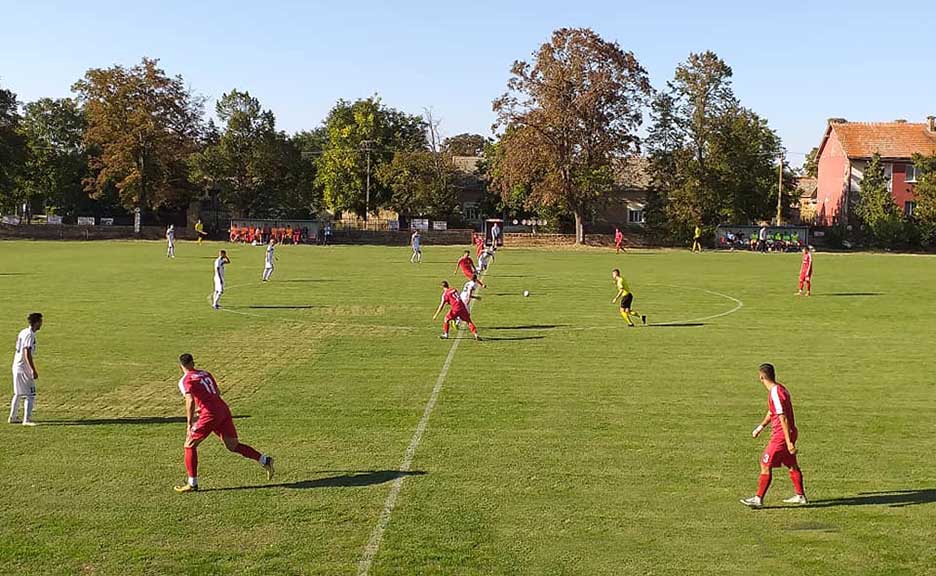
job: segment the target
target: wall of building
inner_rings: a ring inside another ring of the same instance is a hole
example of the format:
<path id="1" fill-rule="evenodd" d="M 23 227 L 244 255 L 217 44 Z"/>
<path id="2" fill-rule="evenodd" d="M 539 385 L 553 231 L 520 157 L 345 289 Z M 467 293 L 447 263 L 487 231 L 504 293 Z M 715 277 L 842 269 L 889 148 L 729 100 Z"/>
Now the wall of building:
<path id="1" fill-rule="evenodd" d="M 846 186 L 849 175 L 849 163 L 840 142 L 833 131 L 828 140 L 818 161 L 818 190 L 816 208 L 816 220 L 818 224 L 828 226 L 836 223 L 845 205 L 846 199 Z"/>
<path id="2" fill-rule="evenodd" d="M 68 240 L 103 240 L 126 239 L 160 240 L 165 238 L 166 229 L 162 227 L 150 226 L 143 226 L 139 235 L 135 233 L 133 226 L 86 226 L 64 225 L 15 225 L 0 224 L 0 239 Z M 176 239 L 194 240 L 196 236 L 192 229 L 176 228 Z"/>
<path id="3" fill-rule="evenodd" d="M 911 201 L 915 200 L 913 184 L 906 183 L 906 172 L 907 164 L 903 163 L 895 163 L 893 169 L 893 181 L 892 194 L 901 214 L 904 214 L 905 203 Z"/>

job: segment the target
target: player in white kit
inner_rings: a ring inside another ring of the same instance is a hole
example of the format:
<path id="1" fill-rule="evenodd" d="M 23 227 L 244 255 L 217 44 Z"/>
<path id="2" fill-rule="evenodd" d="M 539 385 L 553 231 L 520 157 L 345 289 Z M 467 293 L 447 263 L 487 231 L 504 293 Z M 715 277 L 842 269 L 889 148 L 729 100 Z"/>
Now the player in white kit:
<path id="1" fill-rule="evenodd" d="M 278 259 L 274 256 L 275 243 L 276 243 L 275 239 L 271 238 L 266 248 L 265 263 L 262 278 L 262 282 L 267 282 L 270 278 L 274 270 L 274 261 Z"/>
<path id="2" fill-rule="evenodd" d="M 228 258 L 225 250 L 220 250 L 218 258 L 214 262 L 214 288 L 213 301 L 212 305 L 214 309 L 220 309 L 220 299 L 224 291 L 225 275 L 225 265 L 231 262 L 229 258 Z"/>
<path id="3" fill-rule="evenodd" d="M 480 296 L 474 295 L 479 286 L 477 275 L 472 275 L 472 278 L 467 282 L 465 284 L 460 294 L 460 299 L 466 307 L 469 311 L 471 307 L 471 300 L 481 300 Z M 456 317 L 455 323 L 457 327 L 460 323 L 460 322 Z"/>
<path id="4" fill-rule="evenodd" d="M 175 234 L 174 225 L 170 224 L 166 232 L 166 237 L 168 245 L 167 250 L 167 258 L 175 258 L 174 244 L 175 246 Z"/>
<path id="5" fill-rule="evenodd" d="M 422 258 L 421 245 L 421 237 L 418 230 L 414 230 L 414 231 L 411 237 L 411 244 L 413 252 L 411 259 L 411 263 L 421 263 Z"/>
<path id="6" fill-rule="evenodd" d="M 36 342 L 35 333 L 41 329 L 43 318 L 42 313 L 33 313 L 28 316 L 28 327 L 19 332 L 16 342 L 16 348 L 12 368 L 14 389 L 8 423 L 19 423 L 18 416 L 20 400 L 24 400 L 24 416 L 21 424 L 27 426 L 34 426 L 32 415 L 36 392 L 35 381 L 39 376 L 35 364 L 34 357 L 36 350 Z"/>
<path id="7" fill-rule="evenodd" d="M 478 258 L 478 270 L 482 272 L 486 271 L 494 257 L 494 253 L 491 249 L 485 248 L 481 253 Z"/>

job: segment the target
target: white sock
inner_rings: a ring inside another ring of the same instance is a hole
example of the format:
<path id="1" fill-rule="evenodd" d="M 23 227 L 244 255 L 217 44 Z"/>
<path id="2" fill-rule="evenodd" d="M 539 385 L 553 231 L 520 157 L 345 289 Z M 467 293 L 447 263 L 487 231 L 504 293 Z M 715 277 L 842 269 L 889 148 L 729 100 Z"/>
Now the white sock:
<path id="1" fill-rule="evenodd" d="M 219 304 L 221 293 L 216 291 L 217 292 L 214 292 L 213 302 L 213 306 L 217 307 Z"/>
<path id="2" fill-rule="evenodd" d="M 268 462 L 269 460 L 269 456 L 265 454 L 262 454 L 259 460 L 259 462 L 261 466 L 265 466 Z"/>
<path id="3" fill-rule="evenodd" d="M 17 416 L 19 409 L 20 400 L 21 396 L 14 394 L 12 398 L 9 419 L 11 421 L 17 421 Z"/>
<path id="4" fill-rule="evenodd" d="M 198 485 L 197 477 L 188 477 L 188 483 L 189 485 L 194 487 Z"/>
<path id="5" fill-rule="evenodd" d="M 32 419 L 32 413 L 35 399 L 35 395 L 27 395 L 25 398 L 24 422 L 30 422 Z"/>

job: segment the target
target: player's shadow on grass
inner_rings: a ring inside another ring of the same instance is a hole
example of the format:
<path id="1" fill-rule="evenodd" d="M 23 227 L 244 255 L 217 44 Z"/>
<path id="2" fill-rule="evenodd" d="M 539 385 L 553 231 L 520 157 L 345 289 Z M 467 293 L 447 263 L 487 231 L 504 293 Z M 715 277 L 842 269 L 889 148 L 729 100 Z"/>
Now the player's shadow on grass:
<path id="1" fill-rule="evenodd" d="M 693 327 L 698 327 L 705 326 L 705 323 L 701 322 L 674 322 L 670 323 L 651 323 L 646 325 L 645 327 L 652 328 Z"/>
<path id="2" fill-rule="evenodd" d="M 882 296 L 884 293 L 876 292 L 837 292 L 835 293 L 825 293 L 815 294 L 815 296 L 834 297 L 871 297 Z"/>
<path id="3" fill-rule="evenodd" d="M 534 336 L 517 336 L 513 337 L 509 336 L 502 337 L 498 336 L 482 336 L 482 342 L 510 341 L 537 340 L 544 339 L 545 337 L 541 335 L 536 335 Z"/>
<path id="4" fill-rule="evenodd" d="M 186 418 L 182 416 L 162 417 L 127 417 L 103 418 L 76 420 L 67 420 L 47 421 L 39 422 L 43 426 L 90 426 L 113 425 L 149 425 L 172 424 L 186 424 Z M 249 418 L 249 415 L 234 415 L 232 419 L 240 419 Z"/>
<path id="5" fill-rule="evenodd" d="M 312 309 L 313 305 L 244 305 L 242 306 L 227 306 L 228 308 L 235 309 L 286 309 L 290 310 L 307 309 Z"/>
<path id="6" fill-rule="evenodd" d="M 909 490 L 885 491 L 860 493 L 854 496 L 842 498 L 811 501 L 808 507 L 863 506 L 875 505 L 879 506 L 898 507 L 936 503 L 936 489 L 913 489 Z"/>
<path id="7" fill-rule="evenodd" d="M 339 475 L 287 483 L 269 484 L 206 489 L 201 491 L 228 491 L 251 490 L 277 488 L 294 489 L 299 490 L 325 488 L 363 487 L 381 484 L 395 480 L 402 477 L 413 476 L 421 476 L 427 473 L 422 471 L 373 470 L 371 471 L 350 471 Z"/>
<path id="8" fill-rule="evenodd" d="M 566 324 L 550 324 L 534 325 L 503 326 L 499 326 L 485 327 L 486 330 L 527 330 L 550 329 L 569 326 Z"/>
<path id="9" fill-rule="evenodd" d="M 300 278 L 295 279 L 287 279 L 275 281 L 275 282 L 290 283 L 317 283 L 336 282 L 332 279 L 322 279 Z"/>

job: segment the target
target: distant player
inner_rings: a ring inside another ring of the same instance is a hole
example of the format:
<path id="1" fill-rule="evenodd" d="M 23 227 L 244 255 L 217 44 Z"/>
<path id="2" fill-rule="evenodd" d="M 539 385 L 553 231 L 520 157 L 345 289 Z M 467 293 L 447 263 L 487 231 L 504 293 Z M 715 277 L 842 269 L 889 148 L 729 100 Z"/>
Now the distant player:
<path id="1" fill-rule="evenodd" d="M 174 258 L 175 256 L 174 245 L 175 247 L 175 234 L 174 225 L 170 224 L 167 229 L 166 233 L 167 245 L 168 243 L 167 252 L 167 258 Z"/>
<path id="2" fill-rule="evenodd" d="M 491 262 L 494 258 L 494 251 L 486 247 L 482 252 L 478 259 L 478 264 L 477 268 L 478 272 L 485 272 L 489 267 Z"/>
<path id="3" fill-rule="evenodd" d="M 184 445 L 186 467 L 189 479 L 185 485 L 175 487 L 175 491 L 181 493 L 198 491 L 197 462 L 197 446 L 213 433 L 220 437 L 228 450 L 258 462 L 267 473 L 268 480 L 272 480 L 274 475 L 273 457 L 260 453 L 249 445 L 240 443 L 229 407 L 222 398 L 217 382 L 208 371 L 196 370 L 194 360 L 191 354 L 185 353 L 180 356 L 179 360 L 183 375 L 179 382 L 179 388 L 186 401 L 186 413 L 187 433 Z"/>
<path id="4" fill-rule="evenodd" d="M 203 222 L 199 219 L 195 224 L 194 228 L 197 234 L 197 243 L 201 246 L 203 238 L 207 235 L 205 234 Z"/>
<path id="5" fill-rule="evenodd" d="M 471 332 L 476 340 L 480 340 L 476 327 L 471 318 L 469 309 L 462 300 L 458 291 L 449 287 L 448 281 L 443 281 L 441 285 L 443 289 L 442 298 L 438 308 L 433 317 L 434 321 L 447 303 L 451 308 L 445 317 L 443 327 L 443 332 L 440 338 L 447 339 L 449 336 L 450 323 L 455 320 L 466 322 Z"/>
<path id="6" fill-rule="evenodd" d="M 35 333 L 41 329 L 43 321 L 43 315 L 37 312 L 29 314 L 27 319 L 29 326 L 18 333 L 12 369 L 13 379 L 13 394 L 8 422 L 9 424 L 19 423 L 18 415 L 20 401 L 24 399 L 24 416 L 22 422 L 23 426 L 35 426 L 32 416 L 36 393 L 35 382 L 39 377 L 34 358 L 37 348 Z"/>
<path id="7" fill-rule="evenodd" d="M 422 258 L 421 245 L 421 237 L 418 230 L 414 230 L 411 239 L 411 245 L 413 253 L 411 257 L 411 263 L 421 263 Z"/>
<path id="8" fill-rule="evenodd" d="M 615 229 L 614 240 L 615 244 L 616 254 L 626 250 L 623 246 L 624 237 L 622 231 L 616 227 Z"/>
<path id="9" fill-rule="evenodd" d="M 461 271 L 466 278 L 470 280 L 474 276 L 476 276 L 478 272 L 470 255 L 470 251 L 465 250 L 462 257 L 458 260 L 454 273 Z M 486 287 L 484 283 L 478 280 L 479 285 L 483 288 Z"/>
<path id="10" fill-rule="evenodd" d="M 647 322 L 646 315 L 641 315 L 636 311 L 632 309 L 634 297 L 629 288 L 628 284 L 621 274 L 619 269 L 612 270 L 612 278 L 617 291 L 616 295 L 611 302 L 614 303 L 620 300 L 620 313 L 629 326 L 635 327 L 632 317 L 639 317 L 644 326 Z"/>
<path id="11" fill-rule="evenodd" d="M 213 301 L 212 305 L 214 309 L 220 309 L 220 300 L 224 291 L 225 279 L 225 265 L 230 263 L 230 260 L 227 255 L 225 250 L 220 250 L 219 255 L 214 261 L 214 288 Z"/>
<path id="12" fill-rule="evenodd" d="M 757 495 L 740 501 L 748 507 L 758 508 L 763 505 L 763 499 L 772 481 L 772 469 L 785 465 L 789 470 L 789 475 L 794 487 L 795 495 L 782 501 L 789 504 L 807 504 L 803 484 L 803 477 L 797 461 L 796 441 L 798 436 L 790 393 L 786 388 L 775 380 L 775 369 L 772 364 L 764 363 L 759 368 L 759 379 L 768 392 L 768 413 L 751 434 L 755 439 L 769 423 L 771 428 L 771 438 L 761 457 Z"/>
<path id="13" fill-rule="evenodd" d="M 480 234 L 473 234 L 473 238 L 475 246 L 476 257 L 480 258 L 480 254 L 481 255 L 485 248 L 485 243 L 484 236 Z"/>
<path id="14" fill-rule="evenodd" d="M 702 231 L 700 226 L 696 224 L 694 231 L 693 241 L 692 252 L 702 252 L 702 247 L 700 241 L 702 235 Z"/>
<path id="15" fill-rule="evenodd" d="M 806 290 L 805 294 L 807 297 L 811 295 L 811 279 L 813 271 L 813 257 L 808 245 L 804 246 L 802 251 L 803 255 L 799 277 L 799 285 L 797 295 L 803 295 L 803 291 L 804 285 Z"/>
<path id="16" fill-rule="evenodd" d="M 276 241 L 271 238 L 266 249 L 264 270 L 262 276 L 262 282 L 268 282 L 274 270 L 274 261 L 277 260 L 274 253 Z"/>

